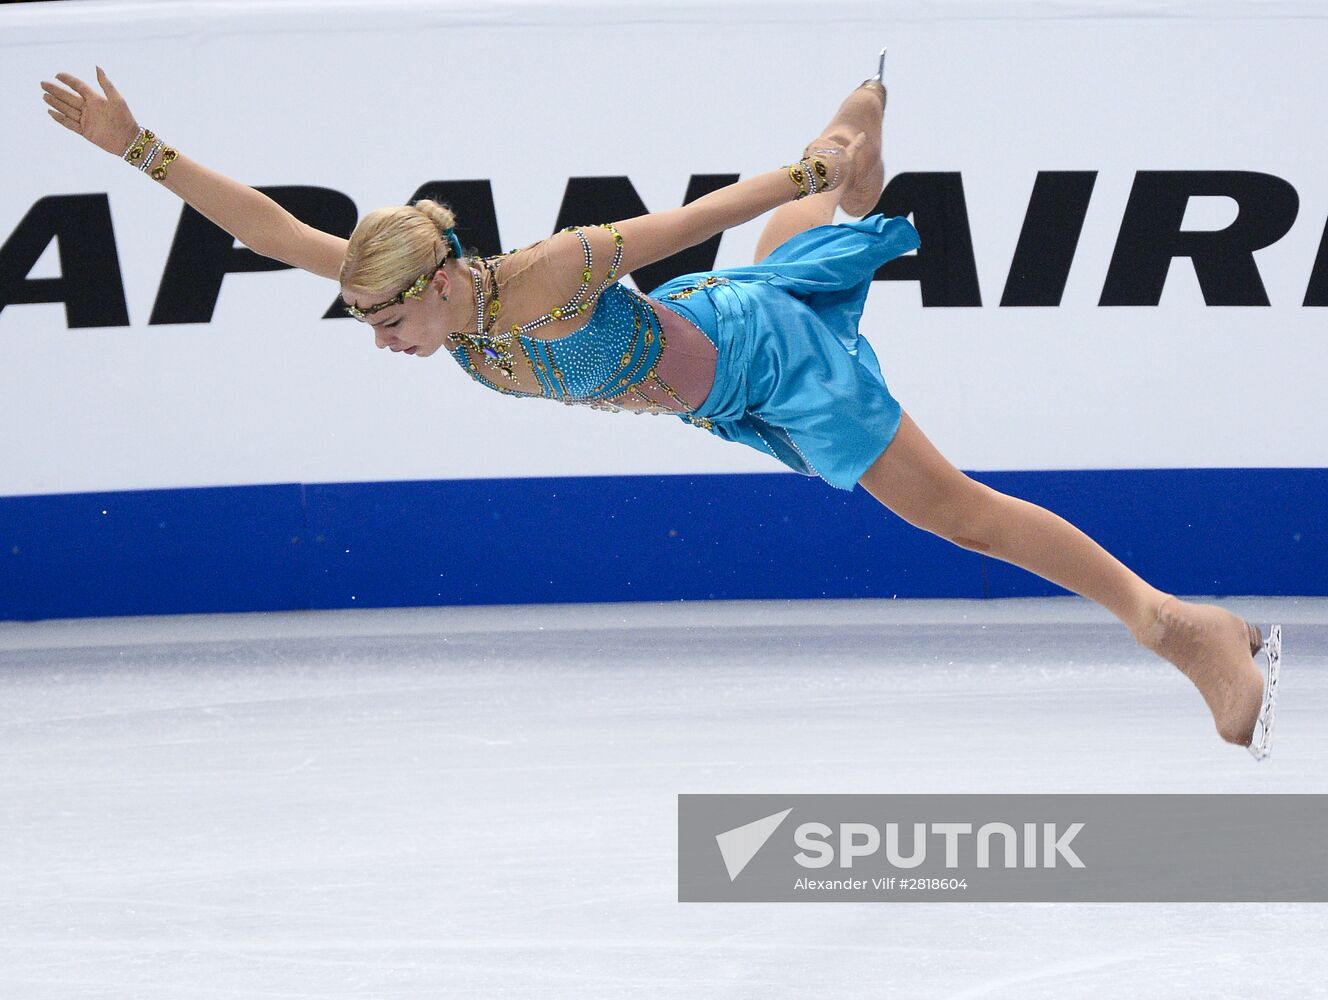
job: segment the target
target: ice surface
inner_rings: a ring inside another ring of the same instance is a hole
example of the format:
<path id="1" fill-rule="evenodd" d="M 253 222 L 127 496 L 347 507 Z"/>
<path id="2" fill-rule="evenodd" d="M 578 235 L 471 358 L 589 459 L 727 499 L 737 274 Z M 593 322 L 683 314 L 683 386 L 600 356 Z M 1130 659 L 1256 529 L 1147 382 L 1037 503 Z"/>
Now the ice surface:
<path id="1" fill-rule="evenodd" d="M 1263 765 L 1217 739 L 1199 694 L 1171 667 L 1135 646 L 1124 628 L 1086 602 L 1070 599 L 994 602 L 839 601 L 459 608 L 0 624 L 0 997 L 8 998 L 729 997 L 1324 997 L 1328 907 L 1312 905 L 816 904 L 679 904 L 676 900 L 676 796 L 682 792 L 1328 792 L 1328 600 L 1222 601 L 1261 624 L 1285 624 L 1285 661 L 1273 758 Z"/>

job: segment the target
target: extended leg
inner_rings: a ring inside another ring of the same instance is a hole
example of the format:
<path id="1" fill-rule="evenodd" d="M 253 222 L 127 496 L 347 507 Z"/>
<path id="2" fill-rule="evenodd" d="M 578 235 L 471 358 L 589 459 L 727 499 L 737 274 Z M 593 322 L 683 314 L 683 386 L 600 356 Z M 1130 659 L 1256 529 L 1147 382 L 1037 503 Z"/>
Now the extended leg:
<path id="1" fill-rule="evenodd" d="M 1200 690 L 1224 739 L 1246 746 L 1250 741 L 1262 697 L 1263 681 L 1250 655 L 1262 644 L 1256 631 L 1225 609 L 1181 602 L 1146 583 L 1075 526 L 1039 506 L 1000 493 L 967 477 L 948 462 L 905 412 L 895 439 L 859 481 L 875 498 L 910 523 L 965 547 L 1013 563 L 1106 607 L 1128 627 L 1138 642 L 1176 664 Z"/>
<path id="2" fill-rule="evenodd" d="M 911 524 L 944 537 L 958 545 L 1010 562 L 1105 606 L 1138 636 L 1154 621 L 1166 594 L 1146 583 L 1072 524 L 1039 506 L 1000 493 L 967 477 L 946 460 L 905 412 L 894 441 L 859 481 L 874 497 Z"/>

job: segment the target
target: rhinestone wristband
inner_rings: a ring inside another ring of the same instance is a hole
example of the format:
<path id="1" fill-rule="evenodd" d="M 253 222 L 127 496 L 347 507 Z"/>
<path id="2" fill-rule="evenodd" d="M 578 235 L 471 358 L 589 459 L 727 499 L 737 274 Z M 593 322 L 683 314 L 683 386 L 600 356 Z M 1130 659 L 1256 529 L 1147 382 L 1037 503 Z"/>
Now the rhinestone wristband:
<path id="1" fill-rule="evenodd" d="M 164 148 L 164 143 L 158 139 L 154 144 L 151 149 L 143 158 L 137 169 L 146 173 L 152 161 L 159 151 Z"/>
<path id="2" fill-rule="evenodd" d="M 814 195 L 819 193 L 816 171 L 811 167 L 812 161 L 808 159 L 801 160 L 799 165 L 807 179 L 807 184 L 810 194 Z"/>
<path id="3" fill-rule="evenodd" d="M 798 190 L 793 199 L 798 200 L 810 194 L 814 195 L 833 187 L 838 178 L 838 169 L 830 180 L 829 173 L 823 160 L 818 157 L 809 157 L 787 167 L 788 174 Z"/>
<path id="4" fill-rule="evenodd" d="M 822 190 L 831 190 L 838 186 L 841 172 L 841 159 L 842 149 L 819 147 L 808 151 L 813 155 L 802 162 L 811 164 L 823 184 Z M 828 172 L 823 157 L 832 157 L 834 164 L 833 175 L 827 176 Z"/>

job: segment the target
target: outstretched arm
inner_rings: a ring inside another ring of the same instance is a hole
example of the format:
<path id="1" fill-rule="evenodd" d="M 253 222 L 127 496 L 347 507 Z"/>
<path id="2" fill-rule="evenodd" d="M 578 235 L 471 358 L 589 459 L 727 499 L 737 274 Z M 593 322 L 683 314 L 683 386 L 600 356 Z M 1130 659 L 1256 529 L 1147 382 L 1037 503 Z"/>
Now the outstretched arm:
<path id="1" fill-rule="evenodd" d="M 719 233 L 756 218 L 794 199 L 799 192 L 786 167 L 739 181 L 710 193 L 682 207 L 641 216 L 614 223 L 624 238 L 624 255 L 620 272 L 627 273 L 700 243 Z M 832 173 L 838 168 L 837 182 L 833 188 L 823 185 L 822 190 L 841 189 L 851 176 L 852 162 L 866 137 L 859 135 L 846 149 L 831 139 L 818 139 L 807 149 L 838 149 L 839 153 L 820 156 Z"/>
<path id="2" fill-rule="evenodd" d="M 254 252 L 337 281 L 348 241 L 305 225 L 266 195 L 210 169 L 181 154 L 170 165 L 161 184 Z M 42 86 L 53 119 L 118 158 L 139 134 L 139 127 L 126 102 L 100 68 L 96 72 L 105 97 L 77 78 L 63 72 L 55 75 L 69 90 L 43 81 Z M 160 153 L 148 169 L 161 163 Z"/>
<path id="3" fill-rule="evenodd" d="M 520 253 L 538 253 L 537 262 L 543 265 L 543 280 L 559 292 L 552 297 L 567 302 L 583 283 L 592 294 L 580 303 L 577 313 L 590 309 L 599 290 L 637 269 L 674 254 L 795 199 L 800 192 L 787 167 L 731 184 L 680 208 L 653 213 L 613 223 L 620 240 L 605 226 L 572 227 L 576 231 L 562 231 Z M 853 159 L 866 137 L 860 133 L 847 147 L 825 136 L 812 143 L 803 154 L 821 159 L 826 171 L 825 179 L 816 181 L 818 191 L 838 190 L 851 180 Z"/>

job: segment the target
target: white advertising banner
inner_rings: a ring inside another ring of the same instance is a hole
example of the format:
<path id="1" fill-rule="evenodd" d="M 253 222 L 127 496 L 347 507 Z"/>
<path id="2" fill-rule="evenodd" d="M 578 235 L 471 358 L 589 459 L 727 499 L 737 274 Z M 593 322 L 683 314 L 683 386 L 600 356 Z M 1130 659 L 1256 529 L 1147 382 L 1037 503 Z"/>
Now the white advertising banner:
<path id="1" fill-rule="evenodd" d="M 408 200 L 430 182 L 489 195 L 501 250 L 538 241 L 601 190 L 634 213 L 678 207 L 697 178 L 746 177 L 792 163 L 889 45 L 885 213 L 912 217 L 923 248 L 874 284 L 862 321 L 894 394 L 955 465 L 976 470 L 1328 466 L 1328 256 L 1324 121 L 1328 19 L 1319 3 L 1012 3 L 720 3 L 38 3 L 0 8 L 0 129 L 5 145 L 0 232 L 0 495 L 263 483 L 779 471 L 776 460 L 665 417 L 639 417 L 501 396 L 473 383 L 444 351 L 427 360 L 375 350 L 369 329 L 350 318 L 324 318 L 338 291 L 334 281 L 288 269 L 205 273 L 182 202 L 165 188 L 51 120 L 39 84 L 65 71 L 93 84 L 102 65 L 141 123 L 202 164 L 256 188 L 317 190 L 321 205 L 352 204 L 356 215 Z M 708 268 L 750 264 L 763 219 L 725 233 Z"/>

